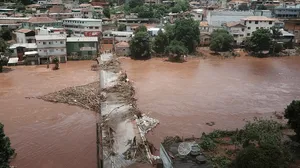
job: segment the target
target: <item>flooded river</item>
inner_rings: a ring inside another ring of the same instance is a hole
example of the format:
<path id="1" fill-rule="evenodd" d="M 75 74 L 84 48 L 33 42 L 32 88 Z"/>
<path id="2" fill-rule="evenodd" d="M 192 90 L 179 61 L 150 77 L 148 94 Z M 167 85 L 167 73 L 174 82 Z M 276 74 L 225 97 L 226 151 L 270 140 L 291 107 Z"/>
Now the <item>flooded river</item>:
<path id="1" fill-rule="evenodd" d="M 38 96 L 57 91 L 70 86 L 82 85 L 99 80 L 98 72 L 91 71 L 90 66 L 95 62 L 89 61 L 80 61 L 76 62 L 69 62 L 65 64 L 60 64 L 60 70 L 54 71 L 46 68 L 46 66 L 22 66 L 12 67 L 11 71 L 0 74 L 0 120 L 5 126 L 5 132 L 10 137 L 13 148 L 15 148 L 18 156 L 13 160 L 12 165 L 22 168 L 71 168 L 96 167 L 96 133 L 95 129 L 96 117 L 95 113 L 75 106 L 71 106 L 64 104 L 56 104 L 33 98 L 32 97 Z"/>
<path id="2" fill-rule="evenodd" d="M 211 131 L 215 129 L 235 129 L 244 125 L 246 120 L 250 120 L 254 117 L 271 117 L 274 111 L 282 112 L 286 106 L 294 99 L 300 99 L 300 57 L 268 58 L 263 59 L 248 57 L 240 57 L 233 59 L 220 59 L 216 58 L 202 59 L 192 59 L 185 63 L 175 63 L 165 62 L 161 59 L 153 59 L 146 61 L 135 61 L 125 58 L 122 59 L 122 65 L 128 74 L 128 77 L 133 81 L 136 88 L 136 96 L 138 100 L 138 106 L 143 112 L 147 113 L 151 116 L 160 120 L 160 125 L 152 132 L 148 133 L 148 138 L 156 147 L 162 141 L 165 136 L 169 135 L 192 136 L 192 135 L 199 136 L 204 132 Z M 207 126 L 207 122 L 215 122 L 215 126 Z"/>

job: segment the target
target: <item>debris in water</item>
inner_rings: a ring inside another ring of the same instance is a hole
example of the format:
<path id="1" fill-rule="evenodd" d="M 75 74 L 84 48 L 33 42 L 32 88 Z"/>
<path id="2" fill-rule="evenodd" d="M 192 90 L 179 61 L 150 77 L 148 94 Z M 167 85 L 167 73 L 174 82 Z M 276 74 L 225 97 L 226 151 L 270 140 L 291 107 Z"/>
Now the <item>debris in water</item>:
<path id="1" fill-rule="evenodd" d="M 214 126 L 215 124 L 215 122 L 209 122 L 205 124 L 209 126 Z"/>
<path id="2" fill-rule="evenodd" d="M 71 105 L 76 105 L 86 109 L 91 110 L 97 112 L 99 112 L 100 108 L 100 103 L 104 98 L 104 97 L 101 93 L 100 87 L 100 83 L 98 82 L 95 82 L 85 85 L 66 88 L 62 90 L 42 96 L 36 98 L 38 98 L 47 101 L 57 103 L 65 103 Z"/>
<path id="3" fill-rule="evenodd" d="M 142 132 L 141 133 L 143 137 L 144 135 L 155 127 L 156 127 L 159 122 L 158 120 L 154 119 L 149 117 L 144 114 L 143 113 L 141 118 L 138 118 L 136 119 L 138 127 L 140 128 Z"/>

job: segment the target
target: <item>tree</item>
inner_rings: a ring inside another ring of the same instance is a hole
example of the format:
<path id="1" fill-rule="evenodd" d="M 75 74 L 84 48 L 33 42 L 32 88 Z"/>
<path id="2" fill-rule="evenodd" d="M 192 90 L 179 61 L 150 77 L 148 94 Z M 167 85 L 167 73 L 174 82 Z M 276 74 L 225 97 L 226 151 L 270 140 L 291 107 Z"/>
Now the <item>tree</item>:
<path id="1" fill-rule="evenodd" d="M 133 9 L 134 8 L 138 6 L 142 6 L 144 3 L 144 1 L 142 0 L 130 0 L 128 3 L 129 8 Z"/>
<path id="2" fill-rule="evenodd" d="M 217 29 L 219 30 L 214 30 L 212 34 L 211 33 L 211 38 L 210 49 L 213 51 L 217 52 L 224 51 L 228 51 L 232 49 L 232 45 L 233 41 L 234 40 L 232 35 L 229 34 L 229 32 L 223 29 Z"/>
<path id="3" fill-rule="evenodd" d="M 146 5 L 142 5 L 144 6 L 137 7 L 137 11 L 139 19 L 140 18 L 153 18 L 154 16 L 154 12 L 151 7 L 147 7 Z"/>
<path id="4" fill-rule="evenodd" d="M 119 25 L 117 30 L 120 31 L 126 31 L 126 25 L 125 24 L 121 24 Z"/>
<path id="5" fill-rule="evenodd" d="M 238 153 L 233 167 L 238 168 L 287 168 L 290 160 L 290 156 L 286 150 L 281 146 L 268 145 L 268 146 L 257 147 L 253 146 L 249 146 L 243 149 Z"/>
<path id="6" fill-rule="evenodd" d="M 167 47 L 168 45 L 168 38 L 166 34 L 161 30 L 159 30 L 157 35 L 154 40 L 153 46 L 153 50 L 157 53 L 161 54 L 165 52 L 166 45 Z"/>
<path id="7" fill-rule="evenodd" d="M 5 134 L 4 131 L 4 126 L 1 122 L 0 125 L 0 168 L 9 168 L 9 159 L 13 156 L 14 152 L 14 148 L 13 150 L 10 145 L 11 145 L 10 140 Z"/>
<path id="8" fill-rule="evenodd" d="M 175 6 L 170 9 L 172 13 L 178 13 L 182 11 L 182 9 L 180 5 L 176 4 Z"/>
<path id="9" fill-rule="evenodd" d="M 105 7 L 103 11 L 104 16 L 108 18 L 110 18 L 110 11 L 109 7 Z"/>
<path id="10" fill-rule="evenodd" d="M 180 19 L 175 21 L 174 32 L 174 39 L 170 40 L 170 41 L 174 40 L 181 41 L 187 49 L 188 49 L 189 53 L 193 52 L 196 50 L 196 46 L 199 44 L 200 40 L 199 22 L 192 20 L 194 19 L 189 18 L 187 19 Z"/>
<path id="11" fill-rule="evenodd" d="M 147 32 L 147 27 L 143 25 L 140 25 L 140 26 L 136 28 L 135 33 L 142 32 Z"/>
<path id="12" fill-rule="evenodd" d="M 0 52 L 5 52 L 6 51 L 8 46 L 4 39 L 0 38 Z"/>
<path id="13" fill-rule="evenodd" d="M 288 118 L 288 123 L 291 127 L 296 133 L 296 135 L 299 142 L 300 140 L 300 100 L 294 100 L 286 107 L 284 116 L 287 120 Z"/>
<path id="14" fill-rule="evenodd" d="M 189 4 L 187 0 L 175 0 L 176 5 L 174 6 L 179 5 L 182 11 L 187 11 L 189 8 Z"/>
<path id="15" fill-rule="evenodd" d="M 253 32 L 251 38 L 250 36 L 250 40 L 252 47 L 251 47 L 254 52 L 261 54 L 262 50 L 263 51 L 269 50 L 272 43 L 272 35 L 268 29 L 259 29 Z"/>
<path id="16" fill-rule="evenodd" d="M 131 58 L 134 59 L 149 59 L 151 56 L 151 51 L 150 42 L 149 38 L 150 38 L 148 33 L 143 31 L 138 31 L 134 36 L 130 42 L 130 46 Z"/>
<path id="17" fill-rule="evenodd" d="M 257 8 L 257 10 L 267 10 L 267 7 L 263 5 L 259 5 Z"/>
<path id="18" fill-rule="evenodd" d="M 166 53 L 169 54 L 169 60 L 171 61 L 178 62 L 182 61 L 182 56 L 188 53 L 188 49 L 186 48 L 182 42 L 174 40 L 170 44 L 166 49 Z"/>
<path id="19" fill-rule="evenodd" d="M 8 28 L 2 28 L 0 32 L 0 37 L 6 41 L 13 39 L 12 38 L 11 30 L 12 32 L 12 30 Z"/>
<path id="20" fill-rule="evenodd" d="M 244 11 L 248 11 L 249 9 L 248 4 L 244 3 L 238 6 L 238 10 Z"/>

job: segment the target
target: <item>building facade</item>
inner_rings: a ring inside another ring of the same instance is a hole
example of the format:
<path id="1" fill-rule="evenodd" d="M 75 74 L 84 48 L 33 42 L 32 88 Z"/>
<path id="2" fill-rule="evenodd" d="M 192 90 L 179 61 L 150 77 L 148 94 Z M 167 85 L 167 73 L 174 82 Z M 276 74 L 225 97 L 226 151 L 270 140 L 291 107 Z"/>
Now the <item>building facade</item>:
<path id="1" fill-rule="evenodd" d="M 300 4 L 296 5 L 285 5 L 284 3 L 284 5 L 276 7 L 274 10 L 274 16 L 277 18 L 298 18 L 300 15 Z"/>
<path id="2" fill-rule="evenodd" d="M 15 38 L 14 38 L 17 43 L 35 43 L 35 31 L 28 29 L 21 29 L 17 30 L 14 32 L 15 36 Z"/>
<path id="3" fill-rule="evenodd" d="M 300 43 L 300 19 L 288 19 L 290 20 L 286 20 L 284 23 L 284 30 L 286 30 L 290 33 L 294 34 L 294 42 L 298 44 Z"/>
<path id="4" fill-rule="evenodd" d="M 67 40 L 67 51 L 68 59 L 77 60 L 87 60 L 97 58 L 99 49 L 99 38 L 97 37 L 68 37 Z"/>
<path id="5" fill-rule="evenodd" d="M 246 26 L 239 22 L 228 22 L 230 23 L 226 23 L 225 26 L 226 30 L 233 36 L 235 45 L 241 45 L 243 42 L 245 38 L 246 34 Z"/>
<path id="6" fill-rule="evenodd" d="M 69 19 L 64 19 L 63 22 L 63 26 L 67 31 L 71 31 L 72 36 L 85 36 L 89 37 L 94 36 L 98 37 L 101 35 L 102 31 L 102 20 L 100 19 L 94 19 L 76 18 L 71 18 Z"/>
<path id="7" fill-rule="evenodd" d="M 66 52 L 66 35 L 60 34 L 41 34 L 35 36 L 36 40 L 37 47 L 37 51 L 39 55 L 41 64 L 42 63 L 46 63 L 49 59 L 50 63 L 54 57 L 58 58 L 60 62 L 65 62 L 67 61 Z"/>
<path id="8" fill-rule="evenodd" d="M 246 36 L 246 37 L 250 37 L 254 31 L 264 28 L 265 29 L 270 29 L 274 26 L 276 21 L 278 21 L 277 19 L 273 18 L 269 18 L 262 16 L 253 16 L 249 17 L 241 19 L 243 25 L 247 27 L 245 28 Z"/>

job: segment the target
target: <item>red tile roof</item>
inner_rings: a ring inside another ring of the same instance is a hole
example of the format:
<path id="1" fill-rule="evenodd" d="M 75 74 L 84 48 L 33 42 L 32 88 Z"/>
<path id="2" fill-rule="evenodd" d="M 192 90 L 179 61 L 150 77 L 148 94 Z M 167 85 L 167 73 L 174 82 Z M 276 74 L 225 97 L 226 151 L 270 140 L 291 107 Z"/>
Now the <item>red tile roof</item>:
<path id="1" fill-rule="evenodd" d="M 30 18 L 27 22 L 34 23 L 47 23 L 56 22 L 56 20 L 48 17 L 34 17 Z"/>
<path id="2" fill-rule="evenodd" d="M 16 30 L 16 32 L 25 33 L 31 32 L 33 30 L 27 29 L 18 29 L 20 30 Z"/>

